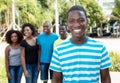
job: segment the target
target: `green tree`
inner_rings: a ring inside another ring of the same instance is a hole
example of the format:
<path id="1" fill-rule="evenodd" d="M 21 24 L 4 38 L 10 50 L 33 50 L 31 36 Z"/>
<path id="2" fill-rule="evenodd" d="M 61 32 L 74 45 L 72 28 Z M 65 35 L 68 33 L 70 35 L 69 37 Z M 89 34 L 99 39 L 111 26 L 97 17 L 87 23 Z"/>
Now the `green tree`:
<path id="1" fill-rule="evenodd" d="M 21 25 L 27 22 L 34 24 L 37 27 L 41 27 L 44 21 L 48 20 L 54 23 L 55 18 L 54 3 L 55 0 L 15 0 L 15 4 L 16 14 L 17 12 L 16 17 L 16 22 L 17 24 L 17 19 L 20 19 L 20 25 Z M 96 1 L 97 0 L 76 0 L 76 5 L 82 5 L 87 11 L 88 18 L 89 22 L 89 26 L 93 26 L 95 22 L 98 26 L 101 23 L 102 19 L 102 15 L 101 10 L 102 10 L 98 5 Z M 67 19 L 66 15 L 69 8 L 74 5 L 74 0 L 58 0 L 58 6 L 60 21 L 60 23 L 66 23 L 66 17 Z M 11 10 L 12 5 L 11 7 L 12 0 L 0 0 L 0 13 L 2 20 L 2 24 L 6 23 L 5 19 L 4 18 L 8 16 L 6 11 L 4 10 L 9 9 L 10 11 L 9 18 L 11 22 L 12 14 L 11 16 L 11 12 L 12 8 Z M 17 17 L 17 15 L 18 13 L 19 17 Z"/>
<path id="2" fill-rule="evenodd" d="M 11 6 L 12 8 L 11 4 L 11 0 L 0 0 L 0 24 L 5 24 L 5 26 L 8 26 L 10 21 L 10 19 L 9 19 L 11 15 L 10 16 Z"/>
<path id="3" fill-rule="evenodd" d="M 96 1 L 97 0 L 76 0 L 76 5 L 80 5 L 84 7 L 86 9 L 89 22 L 89 26 L 93 26 L 96 22 L 96 25 L 100 25 L 101 24 L 103 20 L 102 13 L 102 9 L 98 4 Z M 60 18 L 62 18 L 62 22 L 65 23 L 66 21 L 66 15 L 69 8 L 74 5 L 74 0 L 68 0 L 70 1 L 63 0 L 59 0 L 59 6 Z"/>
<path id="4" fill-rule="evenodd" d="M 120 0 L 115 0 L 115 6 L 114 6 L 112 14 L 117 17 L 117 19 L 115 19 L 120 21 Z"/>
<path id="5" fill-rule="evenodd" d="M 32 23 L 37 26 L 41 25 L 40 24 L 39 22 L 40 18 L 40 11 L 39 11 L 41 8 L 40 4 L 38 4 L 37 0 L 15 0 L 15 10 L 16 8 L 15 13 L 18 13 L 20 17 L 20 19 L 19 17 L 21 25 L 24 23 L 28 22 Z M 6 22 L 6 19 L 3 18 L 7 18 L 7 21 L 10 20 L 11 23 L 12 19 L 12 11 L 11 13 L 12 9 L 12 0 L 0 0 L 0 11 L 2 18 L 1 16 L 2 20 L 1 23 L 4 24 L 8 24 L 8 22 Z M 9 10 L 9 15 L 8 13 Z M 16 20 L 18 19 L 17 17 Z"/>
<path id="6" fill-rule="evenodd" d="M 35 27 L 39 27 L 41 24 L 41 16 L 40 18 L 41 10 L 40 12 L 41 8 L 41 5 L 37 3 L 39 2 L 36 0 L 18 0 L 20 1 L 16 1 L 15 5 L 16 3 L 16 11 L 19 12 L 20 20 L 21 24 L 28 23 L 28 22 L 33 24 L 37 26 Z"/>
<path id="7" fill-rule="evenodd" d="M 96 1 L 97 0 L 89 0 L 89 4 L 88 2 L 85 7 L 86 9 L 89 22 L 89 26 L 94 26 L 95 23 L 97 26 L 101 25 L 101 24 L 103 20 L 102 12 L 102 8 L 100 7 Z"/>
<path id="8" fill-rule="evenodd" d="M 72 6 L 73 6 L 73 4 L 71 0 L 70 1 L 60 0 L 58 1 L 58 5 L 59 15 L 60 23 L 66 24 L 67 14 L 68 9 Z"/>
<path id="9" fill-rule="evenodd" d="M 40 9 L 41 12 L 41 16 L 40 14 L 41 18 L 40 20 L 42 20 L 42 25 L 43 23 L 44 22 L 47 20 L 48 20 L 52 22 L 54 21 L 54 15 L 55 17 L 54 8 L 54 0 L 38 0 L 40 5 L 41 5 L 41 11 Z"/>

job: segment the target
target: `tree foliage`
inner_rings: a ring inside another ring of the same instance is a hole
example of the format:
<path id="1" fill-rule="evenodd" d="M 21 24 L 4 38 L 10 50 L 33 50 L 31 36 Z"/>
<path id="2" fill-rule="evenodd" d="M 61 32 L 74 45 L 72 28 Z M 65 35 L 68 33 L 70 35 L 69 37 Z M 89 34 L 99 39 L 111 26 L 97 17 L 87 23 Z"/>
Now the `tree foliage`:
<path id="1" fill-rule="evenodd" d="M 95 24 L 98 26 L 101 24 L 103 19 L 102 14 L 102 9 L 99 5 L 98 7 L 98 3 L 94 0 L 89 0 L 89 2 L 90 3 L 86 4 L 86 8 L 89 21 L 90 26 L 93 26 Z"/>
<path id="2" fill-rule="evenodd" d="M 42 5 L 38 4 L 37 0 L 18 0 L 20 1 L 16 2 L 16 12 L 18 12 L 20 17 L 20 20 L 21 24 L 28 23 L 28 22 L 33 24 L 37 26 L 39 26 L 41 24 L 41 20 L 40 22 L 41 16 L 40 18 L 41 10 L 40 12 L 41 8 L 41 6 Z"/>
<path id="3" fill-rule="evenodd" d="M 76 0 L 76 5 L 80 5 L 84 7 L 86 10 L 89 23 L 89 26 L 94 26 L 94 24 L 99 25 L 101 24 L 103 20 L 102 13 L 102 9 L 98 4 L 96 1 L 97 0 Z M 74 0 L 70 0 L 65 2 L 65 0 L 61 0 L 63 1 L 59 2 L 59 6 L 60 6 L 59 10 L 60 14 L 60 18 L 64 19 L 62 20 L 64 24 L 65 21 L 66 23 L 66 14 L 69 8 L 74 5 Z"/>
<path id="4" fill-rule="evenodd" d="M 117 17 L 119 18 L 119 22 L 120 20 L 120 0 L 115 0 L 115 6 L 114 6 L 112 14 Z"/>
<path id="5" fill-rule="evenodd" d="M 54 23 L 55 18 L 54 15 L 55 17 L 54 6 L 54 1 L 56 0 L 15 0 L 16 17 L 16 23 L 19 17 L 20 21 L 20 25 L 21 25 L 27 22 L 28 24 L 28 22 L 33 24 L 37 27 L 41 27 L 44 21 L 48 20 Z M 86 9 L 88 17 L 89 22 L 89 26 L 93 26 L 96 23 L 98 25 L 101 23 L 102 19 L 102 14 L 101 12 L 102 10 L 98 5 L 96 1 L 97 0 L 76 0 L 76 5 L 81 5 Z M 61 23 L 65 24 L 66 22 L 67 17 L 66 15 L 69 8 L 74 5 L 74 0 L 58 0 L 58 7 L 60 23 Z M 12 17 L 11 12 L 12 8 L 11 3 L 12 5 L 12 0 L 0 0 L 0 13 L 2 17 L 2 24 L 6 23 L 5 22 L 4 18 L 6 17 L 5 14 L 6 14 L 5 10 L 8 9 L 10 9 L 10 20 Z"/>
<path id="6" fill-rule="evenodd" d="M 52 21 L 54 17 L 54 12 L 53 3 L 49 2 L 53 0 L 45 0 L 47 1 L 43 0 L 15 0 L 15 7 L 16 11 L 15 9 L 16 17 L 16 21 L 17 23 L 18 16 L 19 14 L 20 23 L 21 25 L 25 23 L 29 23 L 28 22 L 33 24 L 37 27 L 43 26 L 42 25 L 45 20 L 49 20 Z M 10 9 L 11 16 L 10 17 L 12 20 L 12 10 L 11 12 L 12 8 L 12 0 L 1 0 L 0 3 L 0 12 L 2 15 L 2 21 L 1 25 L 2 24 L 6 23 L 4 19 L 5 18 L 5 14 L 6 14 L 5 10 Z"/>

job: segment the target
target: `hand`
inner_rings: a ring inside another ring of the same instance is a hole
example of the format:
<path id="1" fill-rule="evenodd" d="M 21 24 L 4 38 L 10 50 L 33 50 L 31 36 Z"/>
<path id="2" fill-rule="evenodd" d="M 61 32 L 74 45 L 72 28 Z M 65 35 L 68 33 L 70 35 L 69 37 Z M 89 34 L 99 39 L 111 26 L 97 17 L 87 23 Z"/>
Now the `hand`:
<path id="1" fill-rule="evenodd" d="M 38 71 L 42 70 L 40 68 L 40 64 L 38 64 Z"/>
<path id="2" fill-rule="evenodd" d="M 25 75 L 25 77 L 29 77 L 29 73 L 27 69 L 24 73 Z"/>
<path id="3" fill-rule="evenodd" d="M 9 78 L 11 78 L 12 77 L 10 73 L 8 71 L 7 76 Z"/>

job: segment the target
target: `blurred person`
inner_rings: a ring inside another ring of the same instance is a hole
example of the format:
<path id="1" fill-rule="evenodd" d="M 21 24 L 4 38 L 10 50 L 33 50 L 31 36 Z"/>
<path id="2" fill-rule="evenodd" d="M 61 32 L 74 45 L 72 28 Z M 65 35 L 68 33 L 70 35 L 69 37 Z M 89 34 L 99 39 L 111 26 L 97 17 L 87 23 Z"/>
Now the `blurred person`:
<path id="1" fill-rule="evenodd" d="M 21 63 L 21 59 L 20 56 L 22 49 L 20 45 L 21 42 L 23 38 L 22 33 L 18 31 L 12 30 L 11 30 L 7 32 L 5 38 L 6 36 L 6 41 L 9 45 L 6 47 L 5 52 L 5 58 L 6 72 L 8 79 L 8 83 L 20 83 L 21 81 L 21 79 L 23 71 Z"/>

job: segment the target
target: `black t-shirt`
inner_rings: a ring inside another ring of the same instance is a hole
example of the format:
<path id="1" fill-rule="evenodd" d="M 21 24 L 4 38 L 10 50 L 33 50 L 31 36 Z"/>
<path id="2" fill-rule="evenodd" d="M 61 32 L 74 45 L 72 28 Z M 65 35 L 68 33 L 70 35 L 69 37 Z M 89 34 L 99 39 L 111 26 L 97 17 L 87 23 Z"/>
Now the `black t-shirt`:
<path id="1" fill-rule="evenodd" d="M 33 46 L 29 45 L 26 41 L 27 40 L 23 40 L 21 43 L 21 46 L 25 48 L 25 58 L 26 64 L 37 64 L 38 62 L 38 54 L 39 46 L 37 44 Z"/>

